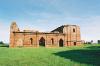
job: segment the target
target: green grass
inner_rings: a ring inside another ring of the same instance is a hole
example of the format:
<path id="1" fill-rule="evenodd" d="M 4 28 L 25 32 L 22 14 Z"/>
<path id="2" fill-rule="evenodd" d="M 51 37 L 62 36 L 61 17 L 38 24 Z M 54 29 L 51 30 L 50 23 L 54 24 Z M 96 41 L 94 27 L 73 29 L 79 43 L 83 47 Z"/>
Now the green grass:
<path id="1" fill-rule="evenodd" d="M 79 47 L 75 46 L 77 47 L 70 47 L 54 48 L 46 48 L 42 47 L 38 48 L 12 48 L 4 47 L 0 47 L 0 66 L 100 66 L 100 45 L 84 45 L 83 47 L 83 45 Z"/>

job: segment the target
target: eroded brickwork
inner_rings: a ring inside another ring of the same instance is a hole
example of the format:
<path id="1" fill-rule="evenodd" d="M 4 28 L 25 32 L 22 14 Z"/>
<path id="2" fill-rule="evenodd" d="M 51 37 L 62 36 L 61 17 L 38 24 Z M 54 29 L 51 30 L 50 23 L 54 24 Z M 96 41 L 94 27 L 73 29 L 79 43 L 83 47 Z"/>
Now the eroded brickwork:
<path id="1" fill-rule="evenodd" d="M 52 30 L 54 31 L 48 32 L 43 32 L 28 30 L 20 31 L 16 23 L 17 22 L 13 22 L 10 27 L 10 47 L 37 47 L 41 46 L 50 47 L 60 47 L 69 46 L 73 46 L 80 45 L 81 43 L 80 31 L 80 27 L 76 25 L 65 25 L 61 26 L 56 29 Z"/>

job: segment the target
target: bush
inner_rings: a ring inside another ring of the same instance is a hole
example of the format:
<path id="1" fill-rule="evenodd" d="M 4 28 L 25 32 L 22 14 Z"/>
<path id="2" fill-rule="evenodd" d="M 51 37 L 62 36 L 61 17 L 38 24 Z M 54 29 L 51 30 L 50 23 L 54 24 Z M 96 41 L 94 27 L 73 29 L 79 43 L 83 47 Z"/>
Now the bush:
<path id="1" fill-rule="evenodd" d="M 0 44 L 4 44 L 3 41 L 0 41 Z"/>

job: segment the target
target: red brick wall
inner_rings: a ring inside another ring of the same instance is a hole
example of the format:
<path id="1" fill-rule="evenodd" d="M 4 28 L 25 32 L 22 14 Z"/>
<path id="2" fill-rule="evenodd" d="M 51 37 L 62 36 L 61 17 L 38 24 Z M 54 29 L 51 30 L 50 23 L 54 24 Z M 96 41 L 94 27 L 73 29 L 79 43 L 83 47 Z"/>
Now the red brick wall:
<path id="1" fill-rule="evenodd" d="M 10 28 L 10 47 L 20 47 L 18 46 L 25 47 L 39 47 L 40 45 L 39 46 L 39 41 L 41 38 L 42 36 L 45 40 L 45 47 L 59 47 L 60 45 L 59 44 L 59 40 L 63 40 L 63 46 L 74 46 L 76 41 L 76 45 L 80 45 L 81 44 L 80 40 L 81 42 L 80 31 L 80 27 L 75 25 L 69 25 L 61 26 L 61 29 L 60 27 L 57 29 L 53 31 L 62 30 L 59 32 L 64 32 L 62 33 L 51 33 L 53 32 L 47 33 L 33 32 L 30 31 L 26 32 L 22 31 L 24 32 L 19 31 L 19 29 L 16 23 L 12 23 L 11 27 Z M 52 40 L 51 40 L 52 38 L 54 42 L 53 43 L 52 45 Z M 73 32 L 73 29 L 75 29 L 75 32 Z"/>

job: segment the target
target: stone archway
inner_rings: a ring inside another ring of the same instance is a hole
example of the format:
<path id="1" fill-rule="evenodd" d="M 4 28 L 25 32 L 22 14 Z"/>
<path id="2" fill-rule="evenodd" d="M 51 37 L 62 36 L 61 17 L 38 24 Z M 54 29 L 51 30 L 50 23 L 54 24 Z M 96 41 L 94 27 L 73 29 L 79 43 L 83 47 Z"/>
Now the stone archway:
<path id="1" fill-rule="evenodd" d="M 63 39 L 60 39 L 59 42 L 59 47 L 63 47 Z"/>
<path id="2" fill-rule="evenodd" d="M 42 36 L 39 41 L 39 46 L 45 46 L 45 40 Z"/>

